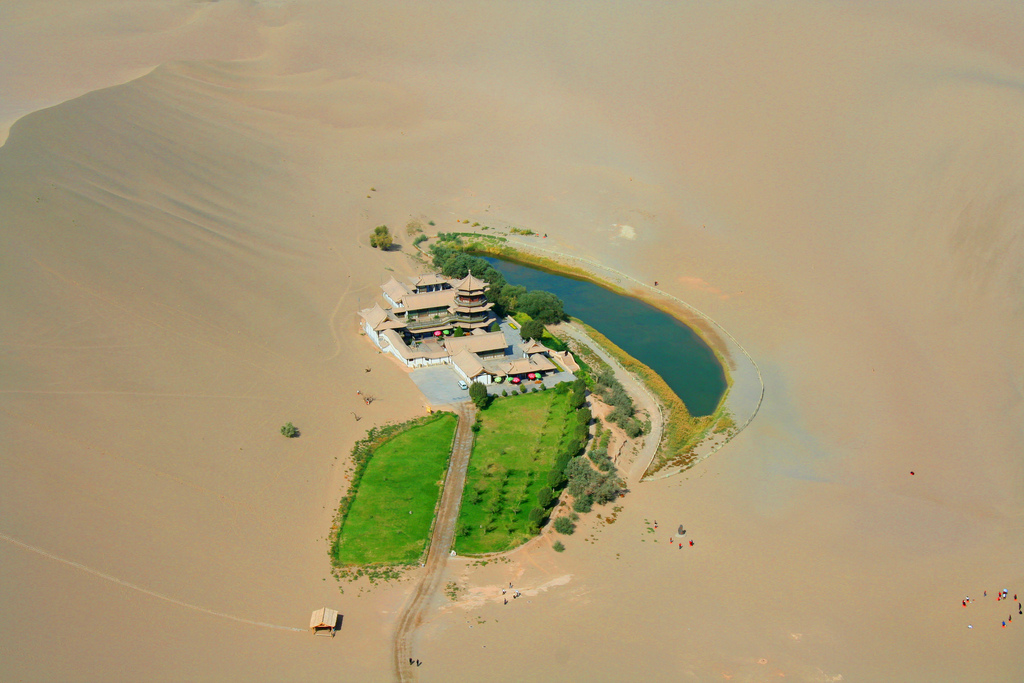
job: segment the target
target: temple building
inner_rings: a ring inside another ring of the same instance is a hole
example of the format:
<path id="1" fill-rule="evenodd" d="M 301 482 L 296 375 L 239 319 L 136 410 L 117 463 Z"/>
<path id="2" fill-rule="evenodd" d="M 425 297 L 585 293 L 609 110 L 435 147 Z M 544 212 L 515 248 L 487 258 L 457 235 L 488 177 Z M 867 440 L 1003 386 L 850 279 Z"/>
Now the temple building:
<path id="1" fill-rule="evenodd" d="M 473 276 L 471 271 L 464 279 L 450 279 L 438 274 L 423 275 L 406 284 L 393 277 L 381 287 L 385 306 L 378 303 L 360 312 L 364 333 L 383 351 L 392 355 L 410 368 L 449 363 L 467 382 L 499 383 L 512 378 L 516 381 L 539 378 L 547 373 L 579 369 L 568 353 L 557 354 L 553 363 L 551 351 L 537 342 L 515 345 L 508 341 L 492 311 L 493 303 L 487 300 L 488 283 Z"/>

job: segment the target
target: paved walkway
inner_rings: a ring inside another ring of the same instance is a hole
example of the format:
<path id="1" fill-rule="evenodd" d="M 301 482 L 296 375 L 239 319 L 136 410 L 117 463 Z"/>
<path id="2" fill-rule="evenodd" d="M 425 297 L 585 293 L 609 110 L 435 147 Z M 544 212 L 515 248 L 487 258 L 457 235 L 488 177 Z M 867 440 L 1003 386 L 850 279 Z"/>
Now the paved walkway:
<path id="1" fill-rule="evenodd" d="M 436 595 L 453 542 L 473 440 L 471 426 L 475 420 L 476 410 L 472 403 L 466 402 L 456 405 L 459 419 L 448 470 L 434 527 L 423 575 L 399 615 L 393 645 L 395 679 L 403 683 L 417 680 L 416 667 L 408 663 L 413 656 L 412 639 L 415 629 L 419 626 L 432 598 Z"/>

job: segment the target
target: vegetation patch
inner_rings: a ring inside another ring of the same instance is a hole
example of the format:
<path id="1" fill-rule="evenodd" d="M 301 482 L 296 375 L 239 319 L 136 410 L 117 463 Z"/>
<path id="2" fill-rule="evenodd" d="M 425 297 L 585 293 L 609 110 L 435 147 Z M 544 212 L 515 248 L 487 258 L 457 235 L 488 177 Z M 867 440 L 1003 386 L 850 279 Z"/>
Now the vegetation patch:
<path id="1" fill-rule="evenodd" d="M 478 414 L 481 428 L 477 435 L 469 465 L 454 547 L 460 555 L 474 555 L 504 551 L 519 545 L 535 535 L 546 519 L 549 507 L 558 499 L 553 492 L 565 485 L 564 475 L 553 477 L 564 454 L 574 448 L 573 455 L 581 449 L 572 396 L 566 383 L 564 389 L 521 394 L 495 400 L 488 408 Z"/>
<path id="2" fill-rule="evenodd" d="M 354 472 L 349 491 L 342 500 L 332 533 L 331 556 L 335 567 L 382 564 L 400 565 L 418 562 L 426 549 L 458 419 L 451 413 L 437 413 L 399 425 L 389 425 L 371 430 L 353 449 Z"/>
<path id="3" fill-rule="evenodd" d="M 576 320 L 585 329 L 589 336 L 597 342 L 626 369 L 639 377 L 658 399 L 662 406 L 664 414 L 664 422 L 661 442 L 656 457 L 643 476 L 649 476 L 668 466 L 686 468 L 695 463 L 693 448 L 702 441 L 723 415 L 725 395 L 714 414 L 702 417 L 693 417 L 682 401 L 659 375 L 649 367 L 632 357 L 591 326 Z"/>

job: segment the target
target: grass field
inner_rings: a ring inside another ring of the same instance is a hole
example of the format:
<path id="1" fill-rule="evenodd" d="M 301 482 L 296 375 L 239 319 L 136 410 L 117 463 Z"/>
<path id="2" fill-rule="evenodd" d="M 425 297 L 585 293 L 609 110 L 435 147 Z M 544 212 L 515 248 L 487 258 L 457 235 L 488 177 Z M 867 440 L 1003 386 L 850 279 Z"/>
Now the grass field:
<path id="1" fill-rule="evenodd" d="M 338 566 L 373 564 L 406 564 L 418 562 L 426 546 L 449 457 L 457 419 L 452 413 L 438 413 L 435 418 L 397 434 L 375 449 L 366 466 L 334 547 L 335 561 Z"/>
<path id="2" fill-rule="evenodd" d="M 538 505 L 537 491 L 547 485 L 547 477 L 565 437 L 564 433 L 569 415 L 569 394 L 549 390 L 497 399 L 486 410 L 479 412 L 481 428 L 477 435 L 469 465 L 454 547 L 461 554 L 482 554 L 507 550 L 523 543 L 534 534 L 528 515 Z"/>

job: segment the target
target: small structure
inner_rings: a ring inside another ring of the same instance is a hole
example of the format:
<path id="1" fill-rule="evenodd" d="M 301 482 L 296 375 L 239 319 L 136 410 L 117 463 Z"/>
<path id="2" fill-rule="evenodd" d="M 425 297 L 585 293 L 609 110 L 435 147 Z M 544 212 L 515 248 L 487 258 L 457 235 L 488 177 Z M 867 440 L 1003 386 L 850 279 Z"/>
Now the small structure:
<path id="1" fill-rule="evenodd" d="M 336 629 L 338 618 L 338 611 L 325 607 L 311 613 L 310 628 L 314 635 L 316 635 L 324 631 L 328 631 L 333 638 Z"/>

